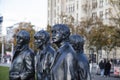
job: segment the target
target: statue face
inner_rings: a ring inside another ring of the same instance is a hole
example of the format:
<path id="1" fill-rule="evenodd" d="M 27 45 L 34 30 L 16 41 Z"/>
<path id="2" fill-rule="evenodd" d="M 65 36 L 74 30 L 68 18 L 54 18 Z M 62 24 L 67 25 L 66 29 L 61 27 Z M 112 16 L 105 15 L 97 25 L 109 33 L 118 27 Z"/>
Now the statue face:
<path id="1" fill-rule="evenodd" d="M 24 45 L 24 40 L 22 36 L 19 35 L 16 37 L 17 45 L 20 46 Z"/>
<path id="2" fill-rule="evenodd" d="M 58 30 L 57 29 L 53 29 L 52 32 L 52 41 L 55 43 L 61 42 L 63 38 L 63 37 L 62 33 Z"/>
<path id="3" fill-rule="evenodd" d="M 67 40 L 70 34 L 70 31 L 67 25 L 63 24 L 57 24 L 53 26 L 52 29 L 52 41 L 55 43 L 61 43 L 63 41 Z"/>
<path id="4" fill-rule="evenodd" d="M 46 43 L 49 42 L 50 37 L 49 33 L 43 30 L 41 30 L 37 32 L 34 36 L 36 46 L 38 49 L 43 47 L 43 45 L 44 45 L 48 44 Z"/>
<path id="5" fill-rule="evenodd" d="M 44 39 L 41 38 L 43 37 L 37 37 L 39 38 L 35 38 L 35 43 L 37 47 L 37 48 L 41 48 L 44 44 Z"/>
<path id="6" fill-rule="evenodd" d="M 29 43 L 30 37 L 29 33 L 26 31 L 25 30 L 21 30 L 20 33 L 19 31 L 16 37 L 17 45 L 18 46 L 22 47 L 24 45 Z"/>

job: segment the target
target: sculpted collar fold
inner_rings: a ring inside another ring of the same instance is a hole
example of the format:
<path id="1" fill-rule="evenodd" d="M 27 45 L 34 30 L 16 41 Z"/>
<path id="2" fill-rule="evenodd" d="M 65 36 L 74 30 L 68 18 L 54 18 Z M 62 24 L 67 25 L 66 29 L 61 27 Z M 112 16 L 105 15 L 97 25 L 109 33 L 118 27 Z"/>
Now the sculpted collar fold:
<path id="1" fill-rule="evenodd" d="M 27 44 L 25 45 L 21 46 L 23 47 L 16 46 L 16 51 L 22 51 L 28 48 L 30 46 Z"/>

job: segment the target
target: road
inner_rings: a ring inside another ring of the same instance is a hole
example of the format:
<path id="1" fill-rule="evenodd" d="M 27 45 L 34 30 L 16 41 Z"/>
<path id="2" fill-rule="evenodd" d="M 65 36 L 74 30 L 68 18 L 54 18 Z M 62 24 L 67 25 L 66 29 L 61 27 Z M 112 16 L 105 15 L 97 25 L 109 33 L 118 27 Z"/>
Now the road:
<path id="1" fill-rule="evenodd" d="M 94 74 L 93 76 L 92 74 L 92 80 L 120 80 L 120 77 L 116 77 L 112 76 L 108 77 L 103 77 L 99 75 Z"/>
<path id="2" fill-rule="evenodd" d="M 115 77 L 113 73 L 113 72 L 111 72 L 110 77 L 108 77 L 97 75 L 99 74 L 99 72 L 96 67 L 93 67 L 91 72 L 92 80 L 120 80 L 120 77 Z M 112 70 L 113 71 L 113 67 Z M 98 74 L 96 74 L 97 72 Z"/>

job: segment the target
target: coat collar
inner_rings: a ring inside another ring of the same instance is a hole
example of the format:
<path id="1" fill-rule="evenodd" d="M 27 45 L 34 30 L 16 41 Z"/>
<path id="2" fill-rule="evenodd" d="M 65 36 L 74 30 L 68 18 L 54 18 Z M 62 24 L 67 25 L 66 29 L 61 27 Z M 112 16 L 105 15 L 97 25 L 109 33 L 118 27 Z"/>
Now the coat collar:
<path id="1" fill-rule="evenodd" d="M 15 58 L 16 57 L 22 53 L 24 51 L 29 48 L 28 44 L 25 45 L 21 48 L 20 49 L 17 45 L 15 48 L 13 54 L 13 61 Z"/>

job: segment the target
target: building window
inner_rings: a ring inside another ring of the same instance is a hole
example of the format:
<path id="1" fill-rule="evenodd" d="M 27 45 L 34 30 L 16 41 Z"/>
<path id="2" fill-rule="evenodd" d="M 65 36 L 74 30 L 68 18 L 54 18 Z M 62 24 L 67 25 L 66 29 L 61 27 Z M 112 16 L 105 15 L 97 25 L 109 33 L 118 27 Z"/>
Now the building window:
<path id="1" fill-rule="evenodd" d="M 56 10 L 54 10 L 54 17 L 56 17 Z"/>
<path id="2" fill-rule="evenodd" d="M 99 14 L 100 19 L 103 19 L 103 11 L 100 11 Z"/>
<path id="3" fill-rule="evenodd" d="M 67 12 L 71 13 L 73 9 L 72 5 L 69 5 L 69 11 Z"/>
<path id="4" fill-rule="evenodd" d="M 48 12 L 48 19 L 50 14 L 48 10 Z"/>
<path id="5" fill-rule="evenodd" d="M 97 7 L 97 0 L 92 0 L 92 9 L 98 8 Z"/>
<path id="6" fill-rule="evenodd" d="M 70 14 L 71 11 L 71 7 L 69 5 L 69 9 L 68 7 L 69 10 L 68 11 Z"/>
<path id="7" fill-rule="evenodd" d="M 100 0 L 99 6 L 100 8 L 103 7 L 103 0 Z"/>
<path id="8" fill-rule="evenodd" d="M 73 4 L 73 13 L 75 10 L 75 6 Z"/>
<path id="9" fill-rule="evenodd" d="M 76 21 L 78 25 L 78 13 L 76 15 L 76 19 L 77 21 Z"/>
<path id="10" fill-rule="evenodd" d="M 108 19 L 109 17 L 110 12 L 111 14 L 111 8 L 107 9 L 105 11 L 105 18 Z"/>
<path id="11" fill-rule="evenodd" d="M 92 14 L 92 18 L 93 20 L 97 18 L 97 12 L 93 12 Z"/>
<path id="12" fill-rule="evenodd" d="M 71 13 L 75 11 L 75 8 L 74 3 L 73 5 L 69 5 L 68 9 L 67 7 L 67 12 Z"/>
<path id="13" fill-rule="evenodd" d="M 73 4 L 71 7 L 71 12 L 74 12 L 75 8 Z"/>

